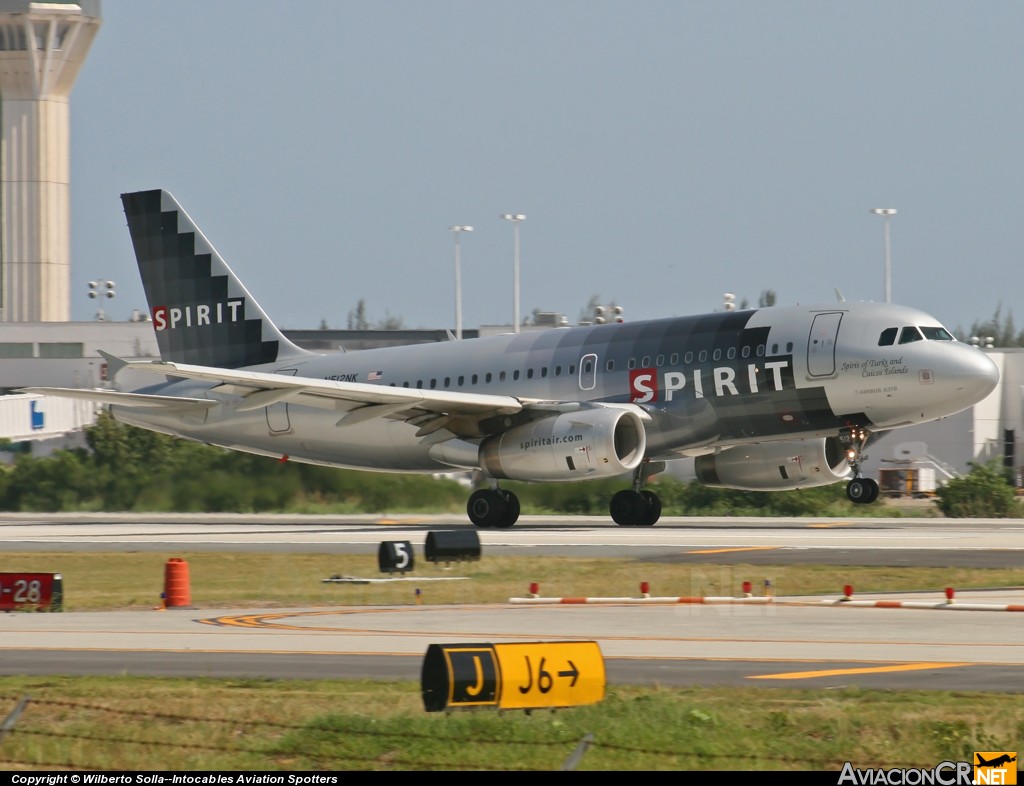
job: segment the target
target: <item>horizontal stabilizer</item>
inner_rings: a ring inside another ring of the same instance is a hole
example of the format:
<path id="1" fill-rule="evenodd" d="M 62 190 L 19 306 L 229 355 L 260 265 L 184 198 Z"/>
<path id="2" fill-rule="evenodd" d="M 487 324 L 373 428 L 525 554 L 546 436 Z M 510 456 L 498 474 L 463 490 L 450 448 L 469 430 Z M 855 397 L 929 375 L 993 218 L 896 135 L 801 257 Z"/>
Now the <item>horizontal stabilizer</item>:
<path id="1" fill-rule="evenodd" d="M 214 400 L 122 392 L 100 389 L 56 388 L 50 387 L 26 387 L 16 392 L 92 401 L 104 404 L 135 407 L 159 408 L 181 410 L 200 410 L 212 407 L 220 403 Z"/>

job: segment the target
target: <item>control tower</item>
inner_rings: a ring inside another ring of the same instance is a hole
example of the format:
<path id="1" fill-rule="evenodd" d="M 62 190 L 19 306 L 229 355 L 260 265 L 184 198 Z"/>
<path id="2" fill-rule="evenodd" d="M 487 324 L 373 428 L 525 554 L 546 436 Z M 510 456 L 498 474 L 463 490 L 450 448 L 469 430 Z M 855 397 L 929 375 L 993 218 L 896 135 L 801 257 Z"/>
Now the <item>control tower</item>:
<path id="1" fill-rule="evenodd" d="M 70 320 L 69 95 L 100 25 L 100 0 L 78 0 L 74 2 L 32 2 L 28 0 L 0 0 L 0 207 L 0 322 L 65 322 Z"/>

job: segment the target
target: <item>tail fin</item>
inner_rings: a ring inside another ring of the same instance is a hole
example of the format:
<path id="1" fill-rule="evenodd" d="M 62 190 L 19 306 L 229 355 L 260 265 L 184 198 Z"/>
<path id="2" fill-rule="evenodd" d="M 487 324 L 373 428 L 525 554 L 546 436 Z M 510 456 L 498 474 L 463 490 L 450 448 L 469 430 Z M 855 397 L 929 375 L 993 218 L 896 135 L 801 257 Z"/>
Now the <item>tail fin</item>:
<path id="1" fill-rule="evenodd" d="M 123 205 L 162 360 L 199 365 L 232 368 L 276 362 L 311 354 L 293 344 L 280 332 L 172 195 L 164 189 L 121 194 Z"/>

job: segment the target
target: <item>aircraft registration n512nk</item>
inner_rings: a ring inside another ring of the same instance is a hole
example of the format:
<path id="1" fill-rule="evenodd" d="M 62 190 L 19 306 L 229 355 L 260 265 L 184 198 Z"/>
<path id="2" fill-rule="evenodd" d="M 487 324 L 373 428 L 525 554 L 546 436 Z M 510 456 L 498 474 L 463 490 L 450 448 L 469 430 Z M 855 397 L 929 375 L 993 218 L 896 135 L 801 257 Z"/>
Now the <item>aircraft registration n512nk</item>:
<path id="1" fill-rule="evenodd" d="M 387 472 L 478 471 L 486 482 L 468 498 L 468 517 L 477 527 L 511 527 L 519 517 L 520 503 L 499 481 L 557 482 L 622 476 L 624 487 L 610 499 L 610 517 L 621 526 L 652 526 L 662 513 L 658 496 L 643 485 L 670 461 L 694 457 L 697 479 L 710 486 L 772 492 L 846 481 L 851 501 L 868 504 L 878 498 L 878 483 L 861 475 L 862 450 L 871 434 L 945 417 L 972 406 L 995 390 L 998 368 L 982 351 L 958 341 L 931 315 L 899 305 L 839 302 L 829 305 L 760 308 L 645 321 L 568 327 L 438 343 L 319 354 L 297 347 L 283 335 L 170 193 L 152 189 L 121 196 L 162 359 L 126 362 L 106 355 L 112 373 L 125 367 L 153 373 L 159 382 L 134 391 L 27 387 L 25 391 L 104 402 L 119 422 L 227 448 L 308 463 Z"/>

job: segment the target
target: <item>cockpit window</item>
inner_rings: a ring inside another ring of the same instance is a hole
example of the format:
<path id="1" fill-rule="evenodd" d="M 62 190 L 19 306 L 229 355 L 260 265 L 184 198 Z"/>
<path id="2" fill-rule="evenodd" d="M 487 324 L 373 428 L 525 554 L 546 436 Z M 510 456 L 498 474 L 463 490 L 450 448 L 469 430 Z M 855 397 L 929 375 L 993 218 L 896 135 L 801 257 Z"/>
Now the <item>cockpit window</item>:
<path id="1" fill-rule="evenodd" d="M 927 340 L 932 340 L 955 341 L 954 337 L 944 328 L 940 326 L 932 327 L 922 326 L 921 330 Z"/>
<path id="2" fill-rule="evenodd" d="M 878 343 L 879 346 L 888 346 L 893 345 L 899 328 L 891 327 L 882 331 Z"/>
<path id="3" fill-rule="evenodd" d="M 924 339 L 920 331 L 917 327 L 904 327 L 901 332 L 899 340 L 899 344 L 907 344 Z"/>

